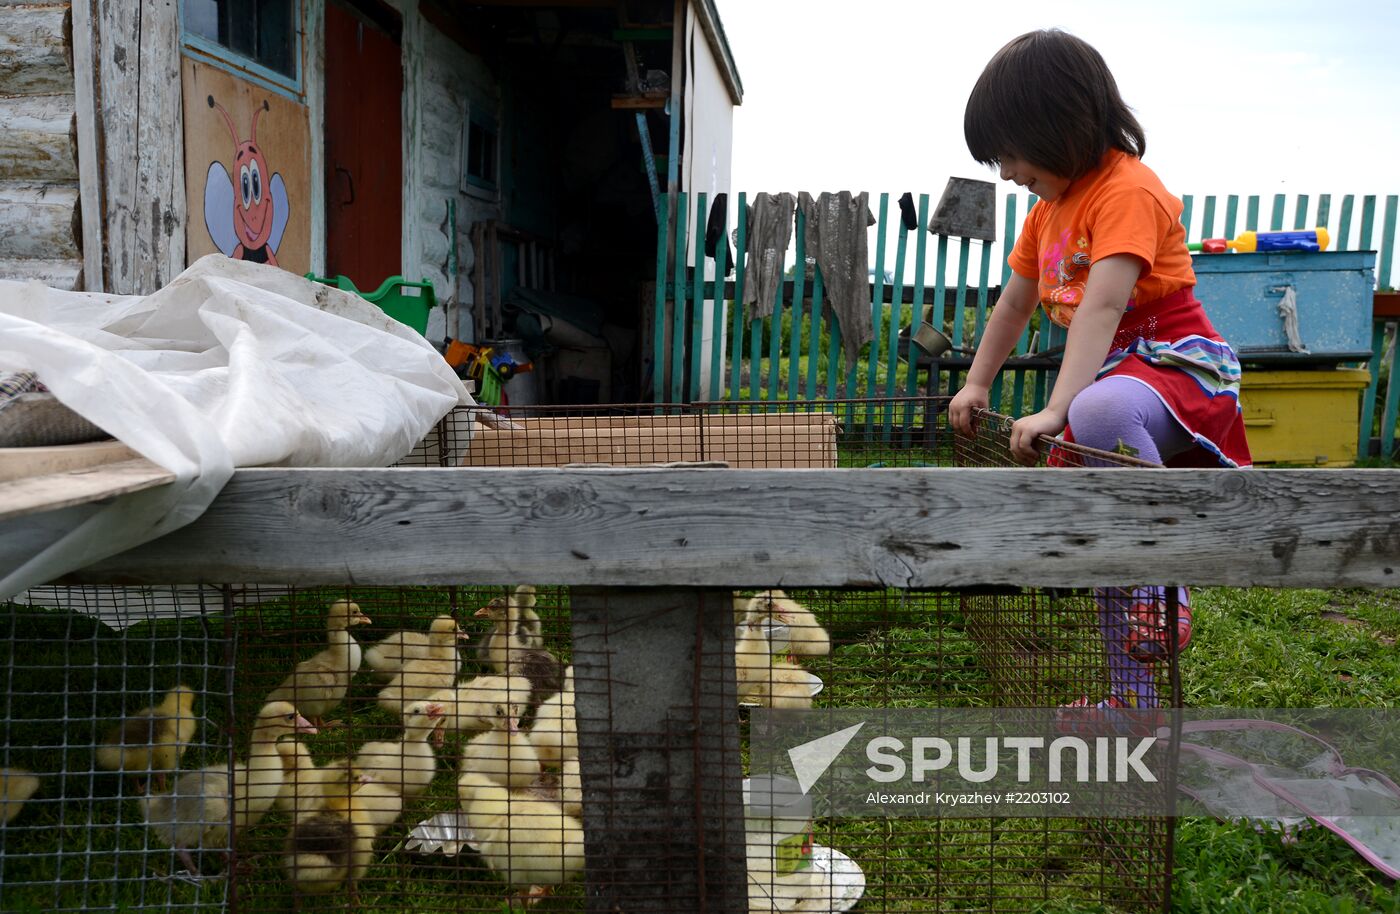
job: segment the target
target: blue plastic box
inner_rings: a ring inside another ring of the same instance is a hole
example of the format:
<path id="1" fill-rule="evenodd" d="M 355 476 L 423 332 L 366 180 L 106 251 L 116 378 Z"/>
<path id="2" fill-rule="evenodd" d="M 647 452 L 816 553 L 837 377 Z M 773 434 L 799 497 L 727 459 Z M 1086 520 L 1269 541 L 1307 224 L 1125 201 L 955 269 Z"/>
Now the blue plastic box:
<path id="1" fill-rule="evenodd" d="M 1196 294 L 1218 332 L 1232 344 L 1243 360 L 1287 364 L 1370 360 L 1374 251 L 1197 254 L 1192 259 L 1197 278 Z M 1298 336 L 1310 354 L 1291 353 L 1279 307 L 1286 287 L 1293 287 L 1297 304 Z"/>

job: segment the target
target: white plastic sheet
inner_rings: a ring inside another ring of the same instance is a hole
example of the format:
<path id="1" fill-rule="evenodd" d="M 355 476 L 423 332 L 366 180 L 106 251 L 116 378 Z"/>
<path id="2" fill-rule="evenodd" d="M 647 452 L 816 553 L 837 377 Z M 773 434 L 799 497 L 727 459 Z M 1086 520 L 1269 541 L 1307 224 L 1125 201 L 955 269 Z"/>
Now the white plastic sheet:
<path id="1" fill-rule="evenodd" d="M 170 485 L 121 497 L 111 502 L 28 516 L 0 525 L 0 599 L 177 529 L 200 515 L 238 466 L 387 466 L 410 452 L 442 416 L 459 403 L 473 402 L 460 381 L 430 343 L 365 300 L 275 268 L 212 255 L 202 258 L 164 288 L 148 296 L 127 297 L 58 291 L 36 283 L 0 282 L 0 370 L 33 369 L 61 402 L 178 478 Z"/>

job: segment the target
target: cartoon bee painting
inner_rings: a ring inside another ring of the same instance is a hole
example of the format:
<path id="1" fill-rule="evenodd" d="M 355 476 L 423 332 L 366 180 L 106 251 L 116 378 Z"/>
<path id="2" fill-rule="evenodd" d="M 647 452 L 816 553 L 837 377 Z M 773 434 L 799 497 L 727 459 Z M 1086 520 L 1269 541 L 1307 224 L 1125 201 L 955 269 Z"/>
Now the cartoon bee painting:
<path id="1" fill-rule="evenodd" d="M 229 257 L 277 266 L 276 252 L 280 245 L 289 220 L 289 199 L 281 173 L 272 173 L 264 154 L 257 146 L 256 133 L 259 115 L 270 109 L 266 99 L 253 115 L 249 140 L 240 142 L 233 120 L 228 113 L 210 94 L 207 99 L 209 108 L 216 108 L 222 115 L 234 143 L 234 175 L 230 176 L 221 161 L 210 162 L 204 189 L 204 218 L 210 237 L 217 248 Z"/>

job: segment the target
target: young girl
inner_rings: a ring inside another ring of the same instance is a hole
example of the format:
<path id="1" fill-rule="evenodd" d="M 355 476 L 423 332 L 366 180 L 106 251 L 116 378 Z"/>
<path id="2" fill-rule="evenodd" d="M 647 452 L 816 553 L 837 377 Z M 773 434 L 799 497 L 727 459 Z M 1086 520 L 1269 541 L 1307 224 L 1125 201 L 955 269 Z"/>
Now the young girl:
<path id="1" fill-rule="evenodd" d="M 974 86 L 965 111 L 965 135 L 972 157 L 1039 196 L 1008 259 L 1013 272 L 994 308 L 965 383 L 950 405 L 950 423 L 962 434 L 972 434 L 972 411 L 989 406 L 989 387 L 1037 307 L 1068 332 L 1062 363 L 1046 408 L 1016 421 L 1009 436 L 1013 455 L 1022 462 L 1035 463 L 1040 436 L 1056 436 L 1106 451 L 1125 446 L 1142 459 L 1178 466 L 1247 466 L 1251 463 L 1238 402 L 1240 366 L 1235 352 L 1215 331 L 1193 293 L 1195 279 L 1180 219 L 1182 205 L 1141 161 L 1146 139 L 1099 53 L 1082 40 L 1056 29 L 1026 33 L 1010 42 L 993 57 Z M 1097 589 L 1100 625 L 1108 652 L 1111 694 L 1098 702 L 1087 696 L 1072 704 L 1083 708 L 1156 707 L 1151 662 L 1166 658 L 1165 588 Z M 1179 647 L 1190 638 L 1191 614 L 1183 588 L 1177 622 Z"/>

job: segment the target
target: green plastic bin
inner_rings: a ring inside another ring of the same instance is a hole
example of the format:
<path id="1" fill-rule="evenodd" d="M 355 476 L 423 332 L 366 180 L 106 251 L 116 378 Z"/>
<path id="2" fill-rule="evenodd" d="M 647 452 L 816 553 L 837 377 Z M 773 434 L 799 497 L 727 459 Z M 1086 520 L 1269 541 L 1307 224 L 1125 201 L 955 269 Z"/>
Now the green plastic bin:
<path id="1" fill-rule="evenodd" d="M 426 332 L 429 312 L 436 304 L 434 287 L 430 281 L 415 282 L 407 281 L 398 275 L 387 278 L 374 292 L 364 292 L 356 288 L 347 276 L 323 277 L 307 272 L 305 278 L 351 292 L 377 305 L 388 316 L 405 324 L 421 334 Z"/>

